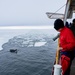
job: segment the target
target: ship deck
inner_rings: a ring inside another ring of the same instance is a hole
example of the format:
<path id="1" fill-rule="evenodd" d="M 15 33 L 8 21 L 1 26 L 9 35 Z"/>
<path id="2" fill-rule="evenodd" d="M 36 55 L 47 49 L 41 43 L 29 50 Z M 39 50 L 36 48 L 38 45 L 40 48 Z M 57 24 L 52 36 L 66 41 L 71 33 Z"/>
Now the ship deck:
<path id="1" fill-rule="evenodd" d="M 69 75 L 75 75 L 75 57 L 72 63 L 71 70 L 71 74 Z"/>

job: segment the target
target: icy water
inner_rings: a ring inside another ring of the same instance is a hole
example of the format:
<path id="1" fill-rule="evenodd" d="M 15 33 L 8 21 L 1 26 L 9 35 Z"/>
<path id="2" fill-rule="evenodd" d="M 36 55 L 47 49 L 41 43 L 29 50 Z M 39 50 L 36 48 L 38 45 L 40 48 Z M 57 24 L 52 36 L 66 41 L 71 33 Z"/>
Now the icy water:
<path id="1" fill-rule="evenodd" d="M 53 63 L 55 59 L 56 48 L 57 46 L 57 41 L 53 41 L 52 39 L 55 35 L 55 34 L 54 30 L 4 30 L 6 31 L 2 30 L 1 31 L 0 33 L 1 37 L 0 39 L 1 41 L 0 45 L 2 45 L 0 53 L 0 75 L 51 75 L 52 67 L 53 67 Z M 17 49 L 17 52 L 10 52 L 10 49 Z"/>

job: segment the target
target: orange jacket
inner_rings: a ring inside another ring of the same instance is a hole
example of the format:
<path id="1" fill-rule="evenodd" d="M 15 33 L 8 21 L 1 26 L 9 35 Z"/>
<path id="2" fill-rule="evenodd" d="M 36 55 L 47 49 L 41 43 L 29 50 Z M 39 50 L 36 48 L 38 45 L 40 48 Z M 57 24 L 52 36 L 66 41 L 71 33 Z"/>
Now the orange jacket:
<path id="1" fill-rule="evenodd" d="M 64 48 L 63 49 L 62 51 L 73 51 L 71 50 L 75 49 L 75 38 L 72 31 L 68 28 L 66 27 L 65 27 L 61 30 L 60 34 L 60 38 L 59 39 L 60 43 L 60 47 Z"/>

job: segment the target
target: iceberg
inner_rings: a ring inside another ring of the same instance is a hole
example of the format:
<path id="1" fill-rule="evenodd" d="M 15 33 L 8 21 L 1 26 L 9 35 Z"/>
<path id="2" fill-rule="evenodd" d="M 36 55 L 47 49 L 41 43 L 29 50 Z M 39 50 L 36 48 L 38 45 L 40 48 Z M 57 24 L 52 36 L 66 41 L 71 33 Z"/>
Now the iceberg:
<path id="1" fill-rule="evenodd" d="M 43 46 L 47 43 L 45 42 L 36 42 L 34 46 L 37 47 Z"/>

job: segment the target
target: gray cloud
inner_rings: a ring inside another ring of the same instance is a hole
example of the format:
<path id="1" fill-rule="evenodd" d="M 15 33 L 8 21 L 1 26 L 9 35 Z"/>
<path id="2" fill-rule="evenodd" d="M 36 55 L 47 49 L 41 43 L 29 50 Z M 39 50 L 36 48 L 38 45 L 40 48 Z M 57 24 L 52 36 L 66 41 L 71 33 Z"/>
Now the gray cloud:
<path id="1" fill-rule="evenodd" d="M 45 13 L 48 11 L 52 12 L 50 11 L 54 12 L 62 5 L 64 4 L 65 0 L 64 0 L 61 5 L 60 2 L 63 0 L 58 0 L 58 2 L 56 1 L 55 3 L 55 0 L 0 0 L 0 26 L 3 25 L 48 25 L 52 24 L 54 20 L 52 20 L 48 19 Z M 56 5 L 60 4 L 59 5 L 59 6 Z"/>

